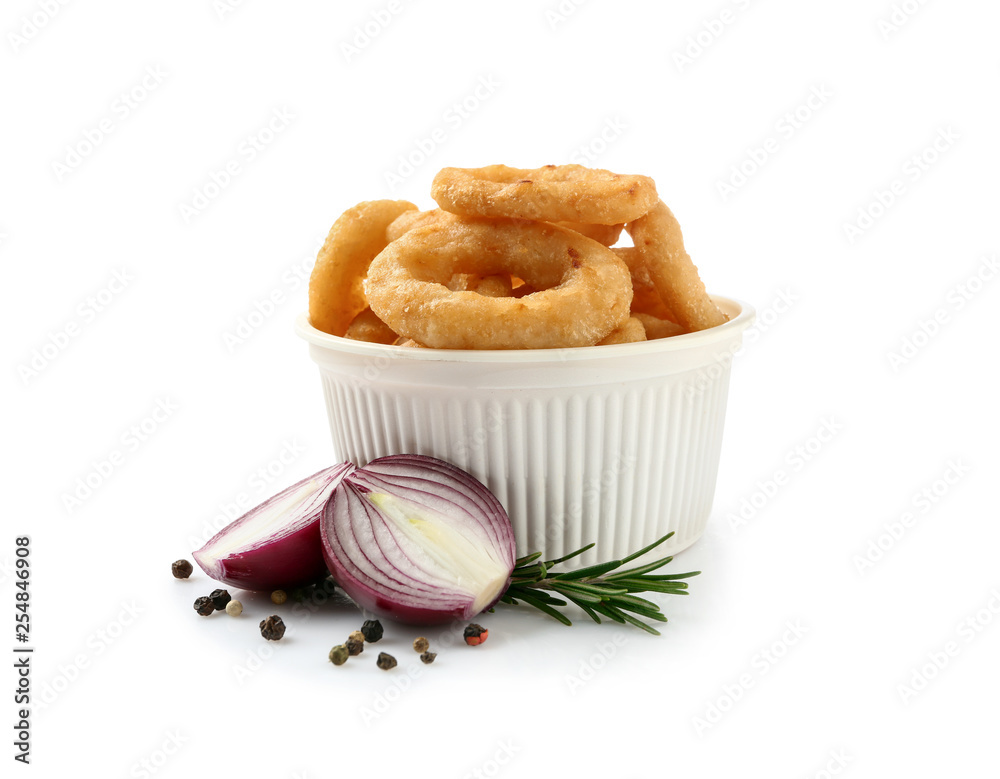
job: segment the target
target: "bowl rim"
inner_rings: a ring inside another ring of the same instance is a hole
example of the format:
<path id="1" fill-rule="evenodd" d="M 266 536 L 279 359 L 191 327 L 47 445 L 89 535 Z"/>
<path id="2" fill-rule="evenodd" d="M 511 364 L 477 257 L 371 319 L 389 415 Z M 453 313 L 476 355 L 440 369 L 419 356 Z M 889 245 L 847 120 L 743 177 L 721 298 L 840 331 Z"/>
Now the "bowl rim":
<path id="1" fill-rule="evenodd" d="M 420 362 L 477 363 L 519 363 L 562 362 L 665 353 L 690 349 L 735 337 L 752 324 L 755 318 L 755 308 L 742 300 L 711 294 L 712 300 L 731 318 L 723 324 L 704 330 L 655 340 L 614 345 L 514 350 L 468 350 L 417 348 L 372 343 L 339 337 L 320 331 L 311 325 L 307 311 L 297 315 L 294 325 L 296 334 L 313 346 L 329 351 L 372 357 L 389 357 Z"/>

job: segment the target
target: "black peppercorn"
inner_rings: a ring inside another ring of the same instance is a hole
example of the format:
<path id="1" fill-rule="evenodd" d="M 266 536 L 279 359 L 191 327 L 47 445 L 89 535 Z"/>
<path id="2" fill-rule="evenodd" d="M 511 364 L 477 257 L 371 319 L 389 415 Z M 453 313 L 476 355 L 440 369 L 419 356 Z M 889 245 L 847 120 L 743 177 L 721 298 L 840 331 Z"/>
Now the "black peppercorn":
<path id="1" fill-rule="evenodd" d="M 228 591 L 223 589 L 216 589 L 208 596 L 211 600 L 216 610 L 225 610 L 226 606 L 232 599 Z"/>
<path id="2" fill-rule="evenodd" d="M 187 579 L 193 571 L 193 567 L 191 563 L 185 559 L 179 559 L 172 564 L 172 575 L 178 579 Z"/>
<path id="3" fill-rule="evenodd" d="M 425 651 L 420 654 L 420 660 L 425 664 L 429 664 L 433 663 L 438 653 L 431 652 L 429 651 Z"/>
<path id="4" fill-rule="evenodd" d="M 273 615 L 261 621 L 259 625 L 262 636 L 268 640 L 280 640 L 283 636 L 285 632 L 285 625 L 279 615 Z"/>
<path id="5" fill-rule="evenodd" d="M 358 641 L 349 637 L 344 645 L 347 649 L 350 656 L 358 656 L 363 650 L 364 642 Z"/>
<path id="6" fill-rule="evenodd" d="M 426 652 L 429 648 L 429 644 L 428 640 L 424 637 L 419 637 L 413 641 L 413 647 L 416 652 L 421 653 Z"/>
<path id="7" fill-rule="evenodd" d="M 383 670 L 388 670 L 395 667 L 397 663 L 396 659 L 392 656 L 384 652 L 380 652 L 376 663 L 379 668 Z"/>
<path id="8" fill-rule="evenodd" d="M 211 614 L 216 610 L 211 598 L 207 597 L 199 597 L 194 602 L 194 608 L 199 615 L 203 616 L 207 616 Z"/>
<path id="9" fill-rule="evenodd" d="M 383 636 L 383 627 L 378 620 L 366 620 L 361 627 L 361 631 L 363 634 L 366 641 L 373 643 L 379 641 Z"/>

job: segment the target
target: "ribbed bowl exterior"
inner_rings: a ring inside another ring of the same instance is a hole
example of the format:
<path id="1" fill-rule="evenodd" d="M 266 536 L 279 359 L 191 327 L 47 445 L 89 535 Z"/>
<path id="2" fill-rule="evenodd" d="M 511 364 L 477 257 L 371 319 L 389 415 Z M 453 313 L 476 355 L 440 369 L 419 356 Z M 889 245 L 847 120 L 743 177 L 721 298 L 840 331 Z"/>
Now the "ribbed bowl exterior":
<path id="1" fill-rule="evenodd" d="M 505 506 L 512 522 L 519 556 L 540 550 L 548 560 L 595 541 L 596 546 L 574 562 L 579 566 L 624 556 L 673 530 L 675 537 L 654 552 L 659 556 L 680 551 L 695 542 L 703 532 L 711 510 L 718 471 L 732 357 L 754 315 L 747 305 L 716 297 L 731 322 L 710 331 L 640 344 L 523 352 L 453 352 L 360 344 L 317 332 L 300 316 L 298 331 L 311 342 L 311 355 L 319 367 L 336 456 L 360 465 L 381 456 L 403 453 L 430 455 L 455 464 L 482 480 Z"/>

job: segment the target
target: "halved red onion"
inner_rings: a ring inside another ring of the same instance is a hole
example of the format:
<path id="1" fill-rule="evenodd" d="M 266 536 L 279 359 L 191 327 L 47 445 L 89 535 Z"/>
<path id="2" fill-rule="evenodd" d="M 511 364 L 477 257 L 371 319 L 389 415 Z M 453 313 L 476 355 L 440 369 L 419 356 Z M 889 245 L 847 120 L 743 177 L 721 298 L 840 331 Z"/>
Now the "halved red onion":
<path id="1" fill-rule="evenodd" d="M 483 484 L 464 471 L 441 460 L 419 455 L 395 455 L 377 459 L 345 476 L 324 508 L 321 531 L 325 560 L 336 581 L 359 606 L 380 616 L 412 624 L 436 624 L 455 619 L 467 619 L 494 605 L 508 587 L 515 561 L 515 540 L 509 519 L 502 505 Z"/>
<path id="2" fill-rule="evenodd" d="M 199 550 L 193 553 L 195 560 L 208 576 L 221 582 L 244 589 L 266 591 L 312 583 L 324 577 L 327 571 L 320 539 L 320 521 L 324 505 L 340 482 L 356 466 L 344 463 L 323 470 L 287 488 L 232 522 L 212 538 Z"/>

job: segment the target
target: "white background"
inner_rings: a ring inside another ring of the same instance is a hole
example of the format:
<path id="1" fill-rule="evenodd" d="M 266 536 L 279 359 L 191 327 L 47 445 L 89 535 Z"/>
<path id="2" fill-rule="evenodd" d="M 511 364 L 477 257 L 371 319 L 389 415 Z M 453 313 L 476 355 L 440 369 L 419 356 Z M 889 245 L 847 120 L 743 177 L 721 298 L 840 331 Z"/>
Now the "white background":
<path id="1" fill-rule="evenodd" d="M 89 767 L 105 776 L 327 776 L 610 775 L 619 776 L 994 776 L 1000 606 L 995 487 L 997 262 L 999 6 L 982 0 L 952 2 L 567 2 L 179 3 L 8 1 L 0 19 L 2 344 L 4 416 L 3 619 L 12 648 L 14 536 L 32 536 L 33 766 L 17 770 L 54 778 Z M 177 583 L 167 569 L 211 534 L 227 506 L 252 503 L 333 461 L 317 374 L 291 324 L 306 304 L 304 277 L 332 220 L 356 201 L 396 196 L 430 207 L 429 184 L 438 167 L 502 162 L 523 167 L 571 161 L 654 176 L 711 291 L 753 302 L 761 321 L 735 366 L 717 498 L 707 535 L 673 565 L 702 571 L 687 598 L 662 599 L 670 621 L 659 639 L 613 625 L 561 624 L 507 608 L 488 618 L 491 640 L 478 650 L 456 645 L 425 670 L 407 646 L 417 631 L 394 625 L 384 643 L 402 662 L 390 676 L 368 660 L 334 669 L 325 653 L 360 621 L 350 607 L 327 608 L 305 619 L 286 608 L 290 637 L 276 646 L 262 642 L 255 624 L 271 607 L 249 596 L 243 618 L 197 618 L 190 602 L 213 587 L 203 574 Z M 240 344 L 229 338 L 270 295 L 279 301 Z M 4 759 L 10 765 L 17 706 L 4 694 Z M 103 483 L 76 504 L 69 500 L 86 477 Z M 212 183 L 231 161 L 239 170 L 224 187 Z"/>

